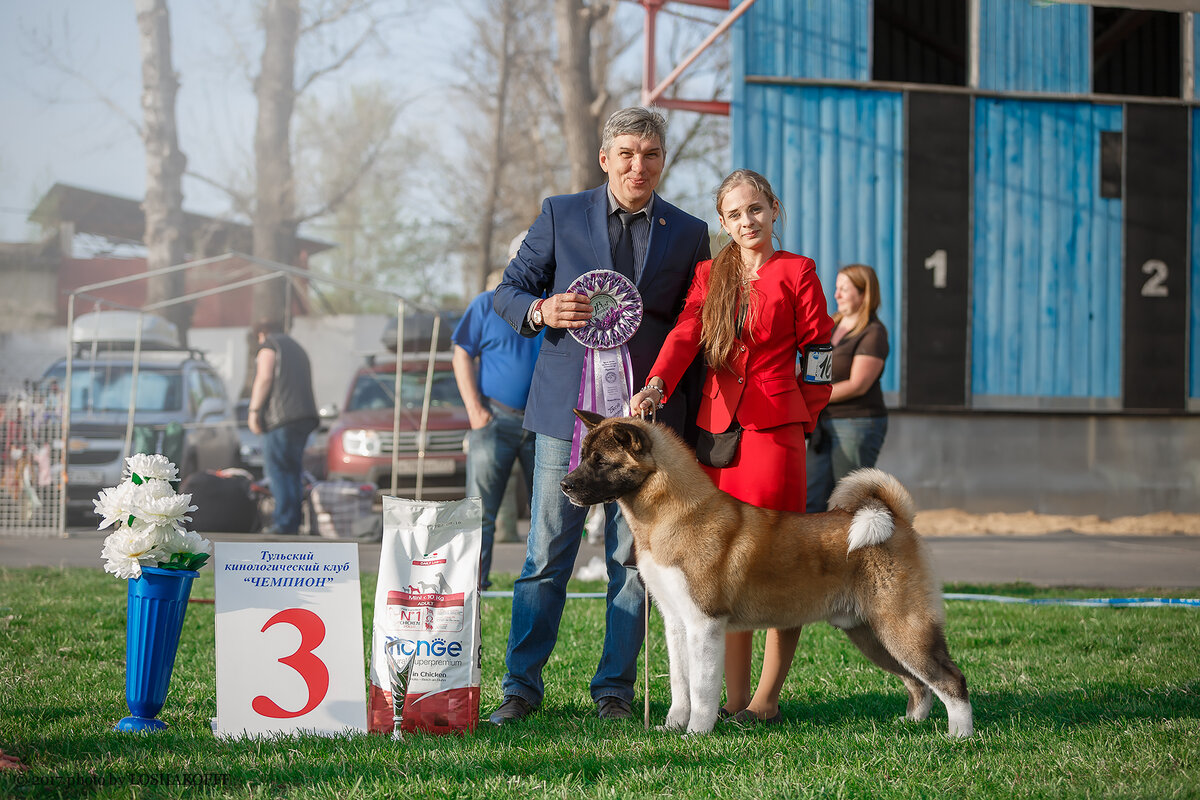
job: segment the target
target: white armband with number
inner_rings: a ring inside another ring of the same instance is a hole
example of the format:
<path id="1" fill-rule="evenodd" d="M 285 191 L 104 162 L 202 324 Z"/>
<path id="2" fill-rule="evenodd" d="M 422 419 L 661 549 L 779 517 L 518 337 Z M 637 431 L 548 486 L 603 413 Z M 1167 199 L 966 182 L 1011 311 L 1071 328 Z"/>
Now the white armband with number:
<path id="1" fill-rule="evenodd" d="M 815 344 L 804 347 L 804 360 L 803 379 L 804 383 L 817 385 L 828 384 L 832 383 L 832 356 L 833 346 L 829 344 Z"/>

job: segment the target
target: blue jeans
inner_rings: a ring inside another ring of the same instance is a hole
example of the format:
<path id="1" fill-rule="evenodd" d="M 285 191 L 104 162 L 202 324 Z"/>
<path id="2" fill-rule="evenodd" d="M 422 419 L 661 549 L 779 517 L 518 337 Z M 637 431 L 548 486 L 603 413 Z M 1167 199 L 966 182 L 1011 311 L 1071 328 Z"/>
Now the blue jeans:
<path id="1" fill-rule="evenodd" d="M 482 535 L 480 585 L 485 589 L 491 585 L 490 577 L 497 512 L 501 505 L 514 463 L 519 459 L 529 487 L 533 487 L 534 455 L 534 433 L 522 429 L 523 415 L 502 409 L 493 404 L 491 421 L 483 428 L 471 430 L 468 435 L 468 443 L 466 495 L 480 497 L 482 502 Z"/>
<path id="2" fill-rule="evenodd" d="M 302 517 L 301 506 L 303 497 L 302 462 L 303 451 L 309 434 L 317 425 L 316 420 L 296 420 L 267 431 L 263 436 L 264 473 L 268 481 L 275 503 L 273 525 L 280 533 L 298 533 Z"/>
<path id="3" fill-rule="evenodd" d="M 521 574 L 514 587 L 512 619 L 506 662 L 508 671 L 503 680 L 503 695 L 518 695 L 537 708 L 546 693 L 541 673 L 556 643 L 565 600 L 565 588 L 578 553 L 587 509 L 572 505 L 558 486 L 567 473 L 572 442 L 537 434 L 531 527 L 527 542 L 527 554 Z M 645 592 L 635 567 L 625 567 L 633 551 L 632 534 L 614 502 L 606 505 L 605 551 L 608 573 L 606 628 L 600 661 L 589 688 L 594 701 L 610 695 L 632 703 L 637 671 L 637 661 L 644 635 Z"/>
<path id="4" fill-rule="evenodd" d="M 856 469 L 875 466 L 887 432 L 888 416 L 845 418 L 831 418 L 823 414 L 818 421 L 824 435 L 823 452 L 817 452 L 811 447 L 807 450 L 806 463 L 807 481 L 806 512 L 811 513 L 826 511 L 829 498 L 837 482 Z"/>

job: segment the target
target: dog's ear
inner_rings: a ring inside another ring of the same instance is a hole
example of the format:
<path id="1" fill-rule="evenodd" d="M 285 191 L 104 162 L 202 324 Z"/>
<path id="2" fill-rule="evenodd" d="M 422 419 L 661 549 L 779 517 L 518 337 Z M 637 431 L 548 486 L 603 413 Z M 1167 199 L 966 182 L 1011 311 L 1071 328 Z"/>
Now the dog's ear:
<path id="1" fill-rule="evenodd" d="M 596 413 L 576 408 L 574 411 L 575 415 L 582 421 L 587 429 L 590 430 L 606 418 Z"/>
<path id="2" fill-rule="evenodd" d="M 619 423 L 612 426 L 611 431 L 614 438 L 620 446 L 629 452 L 635 454 L 650 450 L 651 444 L 649 437 L 643 429 L 636 425 L 629 423 Z"/>

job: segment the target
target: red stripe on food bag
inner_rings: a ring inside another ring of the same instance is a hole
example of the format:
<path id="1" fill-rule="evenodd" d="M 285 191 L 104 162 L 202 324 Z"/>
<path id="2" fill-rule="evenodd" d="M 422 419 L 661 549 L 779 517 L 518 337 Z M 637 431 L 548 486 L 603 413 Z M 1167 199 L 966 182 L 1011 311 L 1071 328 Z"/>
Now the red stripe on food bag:
<path id="1" fill-rule="evenodd" d="M 393 731 L 393 710 L 391 698 L 391 693 L 372 683 L 369 685 L 368 706 L 368 728 L 370 733 L 383 733 L 388 734 Z"/>
<path id="2" fill-rule="evenodd" d="M 459 687 L 424 695 L 409 694 L 405 701 L 404 719 L 401 726 L 404 732 L 423 731 L 436 734 L 474 732 L 479 719 L 480 687 Z"/>

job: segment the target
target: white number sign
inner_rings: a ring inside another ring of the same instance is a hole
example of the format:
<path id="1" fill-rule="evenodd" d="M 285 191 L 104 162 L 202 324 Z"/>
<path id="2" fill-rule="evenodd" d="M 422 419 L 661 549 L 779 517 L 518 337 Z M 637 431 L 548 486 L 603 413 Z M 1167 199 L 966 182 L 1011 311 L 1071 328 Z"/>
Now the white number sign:
<path id="1" fill-rule="evenodd" d="M 349 730 L 366 732 L 366 699 L 364 679 L 363 641 L 357 545 L 353 543 L 278 544 L 278 543 L 215 543 L 215 571 L 217 734 L 230 736 L 287 733 L 341 734 Z"/>
<path id="2" fill-rule="evenodd" d="M 1152 259 L 1145 262 L 1141 268 L 1143 273 L 1150 276 L 1142 286 L 1141 293 L 1142 297 L 1168 297 L 1168 288 L 1166 284 L 1168 276 L 1168 267 L 1162 260 Z"/>
<path id="3" fill-rule="evenodd" d="M 946 288 L 947 282 L 947 252 L 943 249 L 938 249 L 929 257 L 924 262 L 925 269 L 933 271 L 933 288 L 942 289 Z"/>

